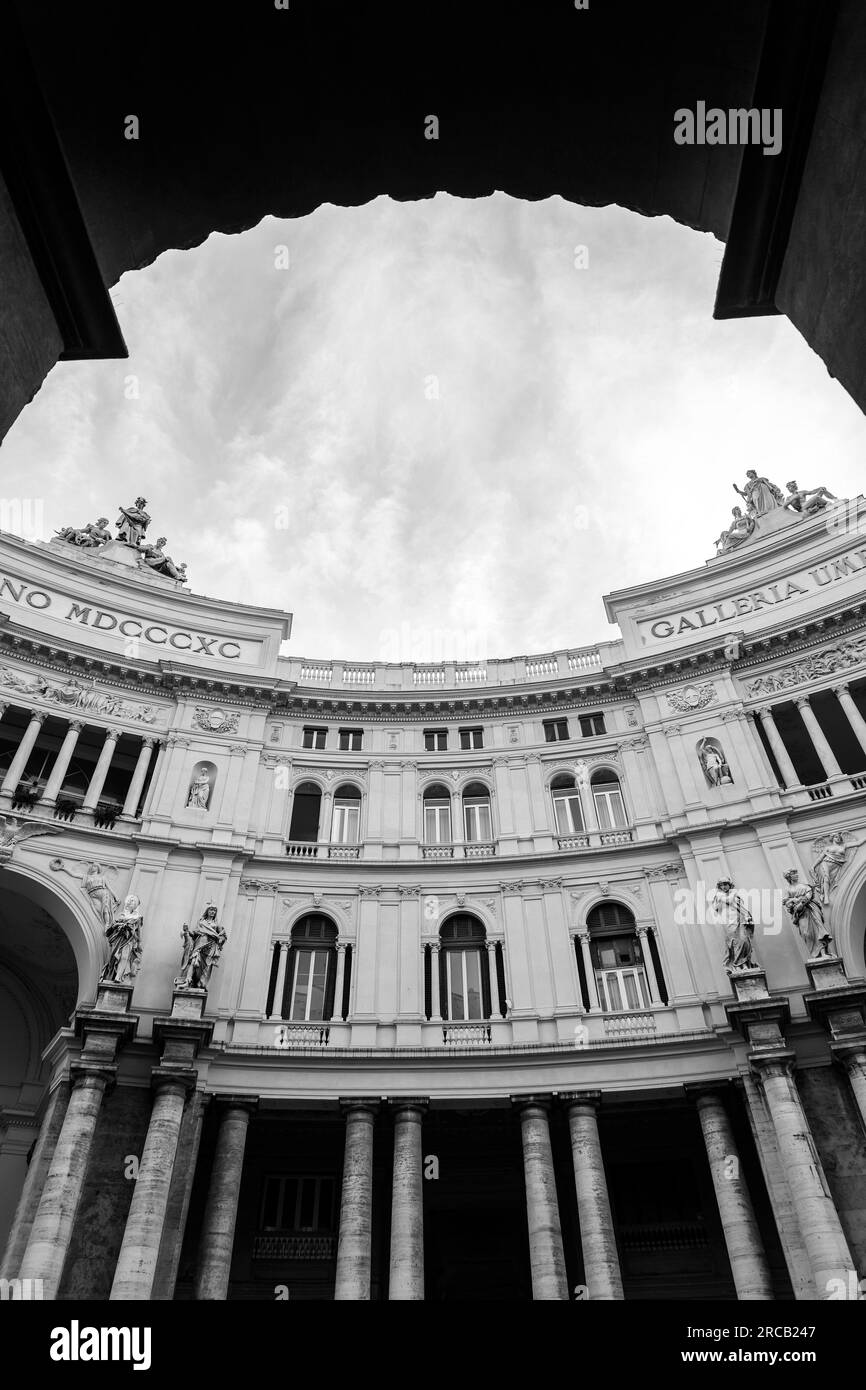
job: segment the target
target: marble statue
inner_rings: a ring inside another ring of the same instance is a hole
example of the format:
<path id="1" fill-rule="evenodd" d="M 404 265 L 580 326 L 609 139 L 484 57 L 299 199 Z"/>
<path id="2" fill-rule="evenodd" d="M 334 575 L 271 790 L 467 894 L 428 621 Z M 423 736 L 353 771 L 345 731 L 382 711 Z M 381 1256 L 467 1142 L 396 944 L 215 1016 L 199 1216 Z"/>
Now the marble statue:
<path id="1" fill-rule="evenodd" d="M 56 536 L 70 544 L 85 548 L 95 548 L 104 544 L 112 539 L 107 517 L 101 517 L 94 523 L 88 523 L 84 528 L 65 527 L 55 532 Z"/>
<path id="2" fill-rule="evenodd" d="M 745 488 L 741 489 L 734 483 L 734 488 L 745 501 L 748 513 L 754 517 L 759 517 L 782 505 L 785 500 L 780 489 L 766 478 L 758 475 L 755 469 L 748 469 L 746 475 L 747 479 Z"/>
<path id="3" fill-rule="evenodd" d="M 783 897 L 783 905 L 806 946 L 809 959 L 832 956 L 833 952 L 833 939 L 826 927 L 819 888 L 813 883 L 800 883 L 798 871 L 792 868 L 782 875 L 789 886 Z"/>
<path id="4" fill-rule="evenodd" d="M 828 499 L 834 501 L 839 500 L 827 488 L 822 486 L 814 489 L 799 489 L 796 480 L 785 483 L 789 493 L 784 502 L 785 507 L 793 511 L 804 514 L 811 514 L 825 508 L 828 504 Z"/>
<path id="5" fill-rule="evenodd" d="M 102 865 L 96 862 L 89 862 L 82 879 L 82 889 L 87 895 L 93 908 L 106 930 L 110 927 L 114 915 L 120 905 L 107 880 Z"/>
<path id="6" fill-rule="evenodd" d="M 754 921 L 730 879 L 722 879 L 717 882 L 712 904 L 716 917 L 724 927 L 726 944 L 723 962 L 728 975 L 751 969 L 760 969 L 753 953 Z"/>
<path id="7" fill-rule="evenodd" d="M 175 988 L 192 989 L 204 989 L 208 987 L 212 972 L 218 963 L 228 936 L 219 923 L 217 908 L 213 902 L 209 902 L 192 931 L 185 922 L 181 931 L 184 947 L 180 972 L 174 982 Z"/>
<path id="8" fill-rule="evenodd" d="M 141 933 L 143 922 L 139 899 L 134 893 L 125 897 L 121 910 L 113 912 L 111 922 L 105 932 L 109 945 L 109 957 L 99 977 L 100 983 L 110 982 L 129 983 L 137 976 L 141 959 Z"/>
<path id="9" fill-rule="evenodd" d="M 846 862 L 848 851 L 857 847 L 863 842 L 833 831 L 827 836 L 815 841 L 814 847 L 819 853 L 812 866 L 811 876 L 819 892 L 821 902 L 825 905 L 830 904 L 830 895 Z"/>
<path id="10" fill-rule="evenodd" d="M 27 839 L 37 835 L 54 834 L 59 833 L 60 827 L 46 824 L 30 823 L 21 823 L 17 817 L 0 815 L 0 863 L 10 860 L 16 846 Z"/>
<path id="11" fill-rule="evenodd" d="M 698 756 L 707 781 L 710 786 L 718 786 L 731 784 L 733 780 L 728 763 L 716 741 L 708 738 L 702 738 L 697 745 Z"/>
<path id="12" fill-rule="evenodd" d="M 732 510 L 733 521 L 729 527 L 723 531 L 715 543 L 718 554 L 726 554 L 747 540 L 754 532 L 756 523 L 752 515 L 744 515 L 740 506 L 735 506 Z"/>
<path id="13" fill-rule="evenodd" d="M 163 547 L 165 546 L 167 537 L 158 537 L 154 545 L 143 545 L 140 549 L 141 557 L 145 564 L 157 573 L 163 574 L 173 579 L 183 581 L 186 577 L 186 564 L 175 565 L 172 559 L 164 553 Z"/>
<path id="14" fill-rule="evenodd" d="M 207 809 L 212 788 L 208 768 L 202 767 L 198 773 L 194 773 L 189 789 L 186 806 L 201 809 Z"/>
<path id="15" fill-rule="evenodd" d="M 146 499 L 138 496 L 133 507 L 120 507 L 120 514 L 116 523 L 117 531 L 117 539 L 123 541 L 137 549 L 143 540 L 144 534 L 151 519 L 144 509 L 146 505 Z"/>

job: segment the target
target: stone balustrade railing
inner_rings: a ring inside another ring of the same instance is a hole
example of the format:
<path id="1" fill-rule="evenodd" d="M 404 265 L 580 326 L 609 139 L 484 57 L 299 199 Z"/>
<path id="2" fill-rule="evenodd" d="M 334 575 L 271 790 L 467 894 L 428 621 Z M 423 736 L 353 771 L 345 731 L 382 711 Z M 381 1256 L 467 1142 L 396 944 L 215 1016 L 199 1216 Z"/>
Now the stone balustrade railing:
<path id="1" fill-rule="evenodd" d="M 425 691 L 456 690 L 468 686 L 489 687 L 601 675 L 605 667 L 621 658 L 619 643 L 603 643 L 579 649 L 564 649 L 552 653 L 504 659 L 432 663 L 350 663 L 337 660 L 325 661 L 293 657 L 280 659 L 279 672 L 283 679 L 314 688 Z"/>

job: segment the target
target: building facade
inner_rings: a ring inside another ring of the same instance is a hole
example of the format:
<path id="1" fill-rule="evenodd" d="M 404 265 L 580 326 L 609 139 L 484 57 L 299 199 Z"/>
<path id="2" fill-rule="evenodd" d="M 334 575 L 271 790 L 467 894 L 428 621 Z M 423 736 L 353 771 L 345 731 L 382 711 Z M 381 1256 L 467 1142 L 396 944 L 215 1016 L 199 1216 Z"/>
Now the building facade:
<path id="1" fill-rule="evenodd" d="M 316 661 L 281 655 L 290 615 L 199 597 L 131 530 L 36 543 L 0 537 L 0 1276 L 40 1283 L 46 1299 L 805 1299 L 857 1297 L 866 1268 L 866 498 L 817 509 L 762 508 L 701 568 L 605 598 L 616 641 L 533 657 L 433 665 Z"/>

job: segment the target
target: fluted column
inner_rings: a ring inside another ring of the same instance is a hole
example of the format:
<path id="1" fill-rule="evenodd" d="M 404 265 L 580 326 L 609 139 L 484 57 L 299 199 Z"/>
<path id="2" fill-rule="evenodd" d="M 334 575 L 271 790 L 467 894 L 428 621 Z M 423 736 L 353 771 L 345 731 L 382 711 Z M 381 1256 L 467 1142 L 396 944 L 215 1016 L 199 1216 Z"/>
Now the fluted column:
<path id="1" fill-rule="evenodd" d="M 38 736 L 46 715 L 40 712 L 36 712 L 31 715 L 30 720 L 4 777 L 0 791 L 4 794 L 12 795 L 15 791 L 23 773 Z"/>
<path id="2" fill-rule="evenodd" d="M 158 1083 L 110 1294 L 110 1300 L 149 1300 L 152 1294 L 187 1090 L 186 1083 L 176 1079 L 163 1079 Z"/>
<path id="3" fill-rule="evenodd" d="M 63 784 L 80 734 L 85 726 L 84 721 L 75 720 L 70 722 L 48 778 L 40 803 L 44 806 L 54 804 Z"/>
<path id="4" fill-rule="evenodd" d="M 585 928 L 577 933 L 580 946 L 589 997 L 590 1012 L 599 1012 L 601 1008 L 596 977 L 591 955 L 590 934 Z"/>
<path id="5" fill-rule="evenodd" d="M 90 1151 L 107 1082 L 106 1075 L 85 1070 L 75 1078 L 61 1129 L 20 1267 L 19 1278 L 43 1280 L 43 1295 L 46 1300 L 56 1300 L 86 1173 Z"/>
<path id="6" fill-rule="evenodd" d="M 135 818 L 138 804 L 151 758 L 155 741 L 153 737 L 146 737 L 142 741 L 137 760 L 122 811 L 122 817 L 131 819 Z"/>
<path id="7" fill-rule="evenodd" d="M 651 1002 L 655 1004 L 661 1004 L 661 994 L 649 940 L 650 928 L 645 924 L 638 923 L 635 928 L 639 938 L 645 973 Z"/>
<path id="8" fill-rule="evenodd" d="M 609 1301 L 622 1300 L 624 1296 L 616 1242 L 597 1123 L 597 1110 L 601 1094 L 587 1092 L 564 1095 L 569 1123 L 585 1280 L 589 1299 L 595 1301 Z"/>
<path id="9" fill-rule="evenodd" d="M 538 1097 L 516 1099 L 520 1110 L 533 1300 L 568 1300 L 568 1291 L 548 1120 L 548 1101 Z"/>
<path id="10" fill-rule="evenodd" d="M 69 1096 L 68 1082 L 60 1082 L 50 1094 L 37 1139 L 27 1170 L 0 1266 L 0 1278 L 15 1278 L 29 1237 L 65 1115 Z"/>
<path id="11" fill-rule="evenodd" d="M 799 696 L 795 701 L 814 746 L 816 752 L 828 778 L 844 775 L 840 766 L 809 702 L 809 696 Z"/>
<path id="12" fill-rule="evenodd" d="M 732 1128 L 723 1100 L 717 1092 L 705 1091 L 696 1096 L 696 1106 L 703 1136 L 737 1296 L 740 1301 L 770 1301 L 774 1298 L 770 1272 L 748 1189 L 742 1174 L 742 1166 Z"/>
<path id="13" fill-rule="evenodd" d="M 245 1147 L 250 1114 L 256 1102 L 249 1099 L 226 1101 L 219 1128 L 203 1223 L 194 1291 L 195 1300 L 223 1300 L 227 1297 Z"/>
<path id="14" fill-rule="evenodd" d="M 439 943 L 432 943 L 431 948 L 431 1021 L 442 1022 L 441 999 L 440 948 Z"/>
<path id="15" fill-rule="evenodd" d="M 783 780 L 784 786 L 790 788 L 800 786 L 800 779 L 781 736 L 775 724 L 771 706 L 762 706 L 757 711 Z"/>
<path id="16" fill-rule="evenodd" d="M 423 1191 L 422 1119 L 426 1101 L 400 1102 L 395 1110 L 389 1285 L 389 1301 L 419 1301 L 424 1299 Z"/>
<path id="17" fill-rule="evenodd" d="M 866 753 L 866 723 L 855 702 L 846 682 L 839 682 L 832 687 L 854 733 L 862 749 Z"/>
<path id="18" fill-rule="evenodd" d="M 373 1157 L 376 1101 L 343 1101 L 346 1118 L 346 1128 L 334 1301 L 366 1301 L 370 1299 L 371 1273 Z"/>
<path id="19" fill-rule="evenodd" d="M 829 1298 L 831 1280 L 842 1280 L 840 1287 L 846 1287 L 850 1270 L 856 1269 L 823 1174 L 808 1122 L 801 1103 L 789 1062 L 783 1059 L 757 1059 L 753 1058 L 753 1066 L 760 1077 L 802 1236 L 810 1261 L 818 1300 Z"/>
<path id="20" fill-rule="evenodd" d="M 344 988 L 346 943 L 338 942 L 336 947 L 337 953 L 337 959 L 332 1020 L 340 1022 L 343 1020 L 343 996 Z"/>
<path id="21" fill-rule="evenodd" d="M 82 810 L 93 810 L 99 801 L 115 750 L 119 735 L 119 731 L 110 729 L 106 730 L 104 742 L 82 804 Z"/>

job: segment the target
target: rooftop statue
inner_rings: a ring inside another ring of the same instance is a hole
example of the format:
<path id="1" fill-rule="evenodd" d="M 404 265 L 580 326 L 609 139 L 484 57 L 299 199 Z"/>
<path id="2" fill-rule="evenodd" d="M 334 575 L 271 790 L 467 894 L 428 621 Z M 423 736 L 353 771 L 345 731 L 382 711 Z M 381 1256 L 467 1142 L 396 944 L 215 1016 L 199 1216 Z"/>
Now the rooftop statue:
<path id="1" fill-rule="evenodd" d="M 833 501 L 839 500 L 827 488 L 822 486 L 814 489 L 800 489 L 796 481 L 790 481 L 785 484 L 789 494 L 785 500 L 784 504 L 786 508 L 799 513 L 810 515 L 825 508 L 828 504 L 828 500 Z"/>
<path id="2" fill-rule="evenodd" d="M 171 557 L 165 554 L 163 548 L 168 538 L 164 537 L 157 538 L 155 545 L 143 545 L 139 548 L 141 556 L 145 564 L 156 572 L 182 582 L 186 580 L 186 563 L 175 565 Z"/>
<path id="3" fill-rule="evenodd" d="M 108 517 L 101 517 L 94 523 L 88 523 L 84 528 L 65 527 L 55 532 L 56 536 L 67 543 L 84 548 L 95 548 L 104 544 L 112 539 L 109 527 Z"/>
<path id="4" fill-rule="evenodd" d="M 732 515 L 734 519 L 729 527 L 723 531 L 715 543 L 719 555 L 726 554 L 740 545 L 751 536 L 755 529 L 755 521 L 752 515 L 744 515 L 740 506 L 735 506 L 732 510 Z"/>
<path id="5" fill-rule="evenodd" d="M 144 538 L 144 534 L 151 519 L 144 509 L 146 505 L 146 498 L 137 497 L 134 506 L 126 507 L 120 507 L 120 515 L 116 523 L 117 531 L 117 539 L 123 541 L 137 549 Z"/>
<path id="6" fill-rule="evenodd" d="M 755 517 L 759 517 L 783 504 L 785 500 L 780 489 L 766 478 L 757 475 L 756 470 L 748 469 L 746 475 L 747 479 L 745 488 L 741 489 L 734 483 L 734 488 L 746 502 L 748 515 Z"/>

